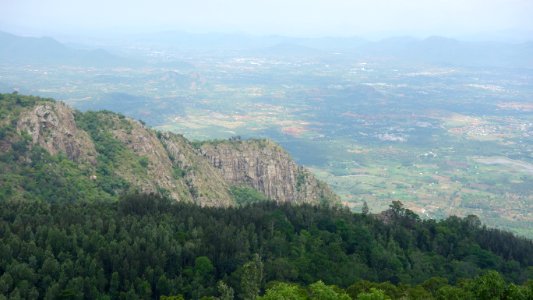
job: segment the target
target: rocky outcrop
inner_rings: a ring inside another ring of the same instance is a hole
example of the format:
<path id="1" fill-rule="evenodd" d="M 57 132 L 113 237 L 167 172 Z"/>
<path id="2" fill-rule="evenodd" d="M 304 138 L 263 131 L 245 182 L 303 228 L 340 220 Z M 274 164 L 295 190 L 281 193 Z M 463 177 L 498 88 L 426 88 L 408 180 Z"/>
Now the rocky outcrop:
<path id="1" fill-rule="evenodd" d="M 166 150 L 157 137 L 155 132 L 144 127 L 140 122 L 126 118 L 121 118 L 117 115 L 109 115 L 112 119 L 111 126 L 107 129 L 112 133 L 113 137 L 122 143 L 138 157 L 145 162 L 141 167 L 143 172 L 131 167 L 128 161 L 121 162 L 118 167 L 117 174 L 134 186 L 144 192 L 151 193 L 166 193 L 173 198 L 179 201 L 194 202 L 195 200 L 188 187 L 183 180 L 174 177 L 172 163 Z"/>
<path id="2" fill-rule="evenodd" d="M 88 134 L 84 131 L 77 128 L 72 109 L 60 102 L 46 102 L 48 103 L 38 105 L 21 113 L 17 122 L 17 131 L 20 133 L 25 133 L 30 135 L 33 143 L 42 147 L 50 153 L 54 155 L 61 153 L 65 154 L 70 159 L 77 162 L 88 162 L 92 164 L 96 163 L 96 152 L 94 144 Z"/>
<path id="3" fill-rule="evenodd" d="M 309 203 L 336 202 L 337 198 L 326 185 L 317 180 L 309 171 L 295 163 L 286 151 L 272 141 L 262 140 L 210 142 L 203 143 L 200 147 L 194 147 L 185 137 L 175 134 L 158 132 L 147 128 L 139 122 L 111 112 L 83 113 L 74 111 L 62 103 L 37 98 L 33 104 L 18 108 L 21 114 L 15 115 L 17 133 L 29 135 L 33 144 L 41 146 L 53 155 L 62 153 L 71 160 L 77 162 L 85 177 L 110 194 L 115 195 L 132 189 L 148 193 L 165 194 L 179 201 L 192 202 L 205 206 L 229 206 L 237 204 L 230 192 L 230 187 L 246 185 L 261 192 L 274 201 L 296 203 Z M 10 140 L 0 140 L 0 148 L 10 149 Z M 106 180 L 112 182 L 112 185 L 106 185 Z"/>
<path id="4" fill-rule="evenodd" d="M 198 203 L 209 206 L 229 206 L 234 204 L 234 201 L 230 194 L 228 185 L 218 170 L 213 167 L 210 163 L 193 148 L 189 141 L 182 136 L 166 132 L 159 135 L 160 139 L 167 151 L 174 167 L 176 175 L 182 177 L 194 195 Z"/>
<path id="5" fill-rule="evenodd" d="M 263 193 L 269 198 L 278 202 L 303 203 L 310 203 L 333 202 L 337 201 L 337 196 L 324 184 L 318 181 L 309 171 L 295 163 L 286 151 L 273 142 L 266 140 L 249 140 L 247 141 L 229 141 L 205 143 L 201 146 L 201 152 L 220 172 L 225 180 L 231 185 L 247 185 L 254 188 Z"/>

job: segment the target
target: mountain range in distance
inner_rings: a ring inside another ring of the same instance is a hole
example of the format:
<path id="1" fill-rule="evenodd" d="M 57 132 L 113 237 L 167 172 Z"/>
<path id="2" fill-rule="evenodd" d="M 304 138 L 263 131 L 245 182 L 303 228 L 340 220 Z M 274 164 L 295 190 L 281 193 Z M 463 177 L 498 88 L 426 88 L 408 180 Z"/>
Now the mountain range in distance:
<path id="1" fill-rule="evenodd" d="M 283 58 L 317 58 L 332 57 L 362 59 L 375 59 L 408 63 L 422 63 L 451 66 L 533 68 L 533 42 L 515 43 L 493 42 L 470 42 L 435 36 L 422 39 L 407 37 L 396 37 L 375 41 L 369 41 L 361 38 L 350 37 L 298 38 L 275 36 L 250 36 L 238 34 L 192 34 L 173 32 L 164 32 L 147 35 L 127 36 L 114 40 L 104 40 L 97 43 L 99 48 L 116 49 L 118 53 L 127 53 L 126 48 L 136 48 L 138 52 L 153 49 L 201 54 L 230 54 L 238 56 L 249 56 Z M 101 67 L 128 66 L 144 65 L 148 59 L 130 54 L 116 55 L 104 49 L 83 50 L 74 48 L 49 37 L 26 37 L 0 32 L 0 62 L 10 64 L 59 64 Z"/>
<path id="2" fill-rule="evenodd" d="M 50 37 L 26 37 L 18 36 L 3 32 L 0 32 L 0 63 L 5 64 L 31 64 L 46 65 L 61 64 L 100 67 L 108 66 L 130 65 L 135 63 L 134 61 L 114 55 L 105 50 L 101 49 L 87 50 L 75 49 L 64 44 Z"/>

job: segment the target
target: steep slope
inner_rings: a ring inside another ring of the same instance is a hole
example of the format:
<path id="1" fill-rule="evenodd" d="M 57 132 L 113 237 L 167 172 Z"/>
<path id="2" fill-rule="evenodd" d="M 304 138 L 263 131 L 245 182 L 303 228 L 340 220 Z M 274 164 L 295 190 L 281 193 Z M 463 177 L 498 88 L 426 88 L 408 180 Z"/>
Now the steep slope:
<path id="1" fill-rule="evenodd" d="M 32 108 L 24 111 L 19 117 L 17 123 L 17 132 L 30 134 L 33 145 L 38 145 L 47 150 L 50 154 L 55 155 L 59 153 L 65 153 L 69 159 L 78 162 L 85 162 L 96 163 L 96 150 L 92 141 L 87 133 L 77 128 L 72 110 L 62 103 L 49 102 L 47 103 L 39 104 Z"/>
<path id="2" fill-rule="evenodd" d="M 274 142 L 267 140 L 249 140 L 245 141 L 224 141 L 203 143 L 200 148 L 203 155 L 219 170 L 226 181 L 232 185 L 247 185 L 263 193 L 269 198 L 279 202 L 302 203 L 315 203 L 334 202 L 338 200 L 336 195 L 323 183 L 317 180 L 309 171 L 295 163 L 287 152 Z"/>
<path id="3" fill-rule="evenodd" d="M 168 196 L 178 201 L 194 203 L 204 206 L 231 206 L 237 204 L 231 190 L 236 187 L 247 186 L 255 189 L 274 201 L 296 203 L 323 203 L 336 202 L 337 198 L 326 185 L 319 182 L 305 169 L 297 165 L 282 148 L 270 141 L 228 141 L 220 143 L 204 143 L 201 148 L 196 148 L 182 136 L 170 133 L 161 133 L 145 127 L 142 123 L 108 111 L 82 113 L 73 110 L 64 104 L 51 100 L 12 94 L 0 95 L 0 150 L 0 170 L 4 175 L 0 177 L 0 181 L 14 198 L 32 197 L 28 186 L 39 195 L 38 199 L 66 199 L 72 201 L 80 197 L 91 199 L 114 197 L 131 192 L 153 193 Z M 54 188 L 48 186 L 50 182 L 55 182 Z"/>
<path id="4" fill-rule="evenodd" d="M 156 193 L 165 194 L 179 201 L 191 202 L 195 200 L 184 181 L 178 178 L 174 178 L 172 164 L 165 149 L 154 132 L 144 127 L 141 123 L 110 112 L 88 112 L 83 114 L 78 113 L 77 120 L 79 126 L 86 130 L 97 144 L 100 156 L 99 162 L 102 166 L 107 159 L 112 166 L 112 173 L 126 181 L 132 187 L 146 193 Z"/>
<path id="5" fill-rule="evenodd" d="M 234 202 L 229 192 L 228 185 L 221 175 L 207 160 L 200 156 L 187 139 L 182 136 L 166 132 L 159 135 L 161 142 L 166 149 L 173 166 L 175 176 L 184 178 L 187 185 L 199 202 L 205 205 L 215 205 L 213 206 L 228 205 Z"/>

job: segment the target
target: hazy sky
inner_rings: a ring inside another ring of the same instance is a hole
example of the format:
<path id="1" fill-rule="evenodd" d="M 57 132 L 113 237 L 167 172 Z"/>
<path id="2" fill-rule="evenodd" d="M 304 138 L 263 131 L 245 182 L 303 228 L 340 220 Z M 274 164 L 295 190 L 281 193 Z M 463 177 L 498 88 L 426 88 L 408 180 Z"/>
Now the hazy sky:
<path id="1" fill-rule="evenodd" d="M 167 30 L 199 32 L 243 32 L 255 34 L 273 34 L 313 36 L 336 35 L 334 36 L 365 35 L 384 33 L 422 36 L 427 35 L 444 35 L 453 36 L 509 30 L 533 31 L 533 0 L 187 0 L 14 0 L 0 0 L 0 29 L 17 33 L 36 34 L 73 34 L 77 32 L 145 32 Z"/>

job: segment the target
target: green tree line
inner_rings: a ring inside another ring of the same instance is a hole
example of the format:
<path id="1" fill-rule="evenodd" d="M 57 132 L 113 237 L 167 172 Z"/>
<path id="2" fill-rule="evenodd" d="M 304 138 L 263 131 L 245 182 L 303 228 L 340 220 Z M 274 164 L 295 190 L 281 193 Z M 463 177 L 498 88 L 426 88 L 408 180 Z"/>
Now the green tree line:
<path id="1" fill-rule="evenodd" d="M 0 299 L 157 299 L 163 297 L 193 299 L 216 297 L 220 299 L 388 299 L 432 299 L 444 299 L 450 295 L 455 295 L 481 299 L 507 299 L 526 299 L 518 296 L 531 297 L 532 262 L 532 241 L 498 230 L 484 228 L 474 216 L 465 218 L 451 217 L 441 221 L 423 220 L 397 202 L 393 203 L 390 210 L 379 216 L 356 214 L 341 208 L 281 205 L 265 202 L 230 208 L 210 208 L 175 202 L 159 196 L 133 194 L 116 201 L 94 201 L 56 202 L 12 200 L 0 202 L 0 295 Z M 284 294 L 297 295 L 283 298 Z"/>

